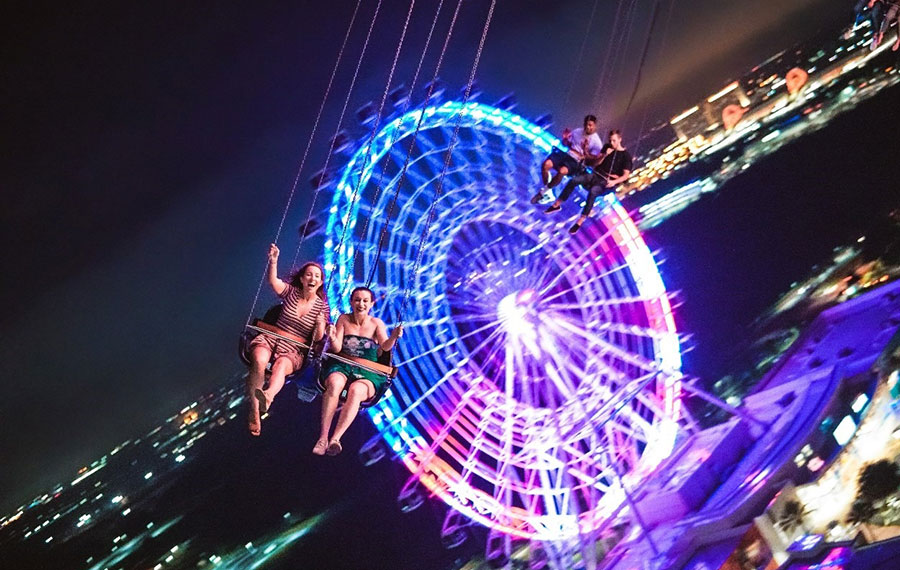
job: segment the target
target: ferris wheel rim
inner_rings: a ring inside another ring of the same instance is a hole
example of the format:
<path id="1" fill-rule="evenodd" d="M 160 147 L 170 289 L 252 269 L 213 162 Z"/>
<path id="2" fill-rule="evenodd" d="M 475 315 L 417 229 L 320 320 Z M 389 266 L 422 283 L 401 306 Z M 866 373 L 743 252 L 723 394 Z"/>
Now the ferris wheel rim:
<path id="1" fill-rule="evenodd" d="M 423 130 L 449 124 L 450 119 L 465 119 L 463 126 L 469 129 L 487 121 L 493 128 L 508 128 L 512 133 L 529 141 L 538 152 L 546 153 L 560 142 L 540 127 L 510 112 L 473 102 L 462 105 L 452 101 L 442 105 L 413 111 L 388 123 L 373 140 L 372 145 L 358 149 L 348 163 L 336 185 L 325 236 L 334 236 L 338 227 L 352 235 L 359 215 L 360 203 L 349 200 L 357 183 L 364 188 L 370 181 L 373 169 L 397 141 L 404 140 L 412 131 L 411 127 L 424 114 L 426 123 Z M 602 205 L 605 215 L 616 218 L 615 244 L 629 260 L 627 265 L 640 294 L 656 300 L 657 319 L 662 323 L 661 338 L 657 344 L 659 373 L 665 373 L 667 414 L 677 415 L 676 411 L 667 407 L 677 406 L 680 354 L 675 326 L 665 289 L 649 250 L 622 206 L 615 198 L 607 197 Z M 523 510 L 508 520 L 519 518 L 529 520 L 530 530 L 524 530 L 521 524 L 500 521 L 479 511 L 470 492 L 443 484 L 440 476 L 452 481 L 451 468 L 445 468 L 434 458 L 431 466 L 441 472 L 433 477 L 426 475 L 414 458 L 417 448 L 420 452 L 427 438 L 413 426 L 387 442 L 395 451 L 405 450 L 401 458 L 411 472 L 419 471 L 421 483 L 452 507 L 472 519 L 507 533 L 525 538 L 546 538 L 539 528 L 548 528 L 547 520 L 535 519 Z M 331 251 L 332 241 L 325 244 L 325 266 L 327 271 L 339 271 L 334 281 L 339 284 L 352 276 L 355 248 L 351 245 L 338 252 Z M 398 414 L 405 414 L 406 426 L 422 420 L 423 415 L 392 409 L 390 399 L 368 411 L 379 430 L 384 423 L 396 422 Z M 661 461 L 674 444 L 674 435 L 667 449 L 656 450 L 650 463 Z M 570 526 L 562 533 L 570 537 L 583 529 Z M 335 296 L 340 295 L 339 285 L 328 292 Z M 496 216 L 496 212 L 483 214 L 485 219 Z M 545 533 L 560 536 L 559 529 Z"/>

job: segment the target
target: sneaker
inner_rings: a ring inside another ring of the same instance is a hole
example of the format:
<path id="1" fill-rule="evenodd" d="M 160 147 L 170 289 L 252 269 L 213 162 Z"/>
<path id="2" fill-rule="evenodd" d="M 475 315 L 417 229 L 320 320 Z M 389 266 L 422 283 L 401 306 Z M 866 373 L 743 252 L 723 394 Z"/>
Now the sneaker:
<path id="1" fill-rule="evenodd" d="M 562 206 L 558 205 L 552 204 L 543 212 L 547 214 L 555 212 L 560 210 Z"/>
<path id="2" fill-rule="evenodd" d="M 325 454 L 329 456 L 336 456 L 342 452 L 342 446 L 339 440 L 333 438 L 326 448 Z"/>
<path id="3" fill-rule="evenodd" d="M 577 223 L 572 225 L 568 230 L 570 234 L 574 234 L 580 230 L 581 226 L 582 225 Z"/>
<path id="4" fill-rule="evenodd" d="M 540 188 L 537 192 L 530 200 L 531 204 L 536 204 L 540 201 L 544 194 L 544 192 L 548 191 L 548 189 L 545 185 L 544 187 Z"/>

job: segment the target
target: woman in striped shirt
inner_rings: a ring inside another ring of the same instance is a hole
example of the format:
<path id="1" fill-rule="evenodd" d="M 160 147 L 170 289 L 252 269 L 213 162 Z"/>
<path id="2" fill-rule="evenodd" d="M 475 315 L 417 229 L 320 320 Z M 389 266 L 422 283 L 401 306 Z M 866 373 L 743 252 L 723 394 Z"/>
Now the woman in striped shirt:
<path id="1" fill-rule="evenodd" d="M 329 313 L 329 308 L 324 290 L 324 271 L 318 263 L 308 262 L 299 268 L 286 283 L 277 275 L 278 247 L 272 243 L 268 255 L 268 282 L 276 294 L 282 298 L 282 310 L 276 322 L 276 326 L 304 339 L 308 344 L 320 340 L 324 335 Z M 248 424 L 251 435 L 260 435 L 260 414 L 265 414 L 272 401 L 284 385 L 285 378 L 300 368 L 304 357 L 302 348 L 293 343 L 260 333 L 250 344 L 250 358 L 251 364 L 247 382 L 248 393 L 251 407 Z M 268 386 L 263 390 L 266 367 L 271 360 L 272 364 Z"/>

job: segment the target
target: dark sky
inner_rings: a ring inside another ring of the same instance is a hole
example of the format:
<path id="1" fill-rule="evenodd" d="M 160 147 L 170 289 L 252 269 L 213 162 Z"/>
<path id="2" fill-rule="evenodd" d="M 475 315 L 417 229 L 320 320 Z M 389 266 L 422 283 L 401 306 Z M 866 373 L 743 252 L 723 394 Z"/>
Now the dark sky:
<path id="1" fill-rule="evenodd" d="M 62 479 L 122 441 L 145 431 L 208 389 L 240 372 L 234 348 L 264 265 L 266 245 L 272 240 L 354 2 L 334 0 L 327 2 L 160 2 L 143 5 L 104 1 L 51 5 L 32 2 L 7 4 L 0 20 L 0 146 L 0 222 L 5 260 L 0 285 L 0 414 L 5 429 L 0 430 L 0 508 L 6 510 Z M 620 42 L 612 41 L 616 8 L 631 1 L 599 0 L 581 65 L 576 65 L 593 2 L 499 1 L 478 77 L 488 102 L 515 91 L 523 115 L 554 114 L 558 128 L 594 110 L 603 127 L 639 125 L 638 117 L 665 118 L 683 110 L 775 52 L 849 17 L 849 3 L 824 0 L 721 0 L 663 1 L 638 94 L 628 116 L 621 115 L 630 96 L 654 1 L 637 0 L 632 18 L 622 20 Z M 294 248 L 295 229 L 309 204 L 306 180 L 324 159 L 322 139 L 332 132 L 375 2 L 366 0 L 323 120 L 322 138 L 314 147 L 285 233 L 288 251 Z M 386 1 L 349 108 L 380 97 L 408 3 Z M 468 74 L 489 2 L 466 0 L 442 76 L 456 90 Z M 438 2 L 419 0 L 395 81 L 409 80 Z M 439 29 L 445 29 L 453 0 L 447 0 Z M 425 76 L 430 76 L 436 58 L 426 59 Z M 609 80 L 597 86 L 602 69 Z"/>

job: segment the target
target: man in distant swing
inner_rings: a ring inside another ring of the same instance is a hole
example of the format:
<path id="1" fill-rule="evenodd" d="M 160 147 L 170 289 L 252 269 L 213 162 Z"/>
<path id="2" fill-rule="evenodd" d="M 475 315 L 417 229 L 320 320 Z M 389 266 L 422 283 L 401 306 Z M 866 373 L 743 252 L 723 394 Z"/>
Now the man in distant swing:
<path id="1" fill-rule="evenodd" d="M 531 204 L 537 204 L 546 192 L 558 185 L 564 176 L 582 174 L 585 164 L 593 165 L 600 156 L 603 146 L 602 141 L 596 131 L 597 127 L 597 118 L 593 115 L 588 115 L 584 117 L 583 128 L 578 128 L 573 131 L 568 129 L 564 130 L 562 139 L 568 150 L 555 148 L 542 165 L 541 174 L 541 186 L 538 191 L 531 199 Z M 550 178 L 551 169 L 557 172 Z"/>
<path id="2" fill-rule="evenodd" d="M 573 226 L 569 229 L 569 233 L 574 234 L 579 230 L 591 211 L 595 200 L 599 195 L 615 191 L 617 186 L 629 179 L 633 166 L 633 160 L 631 155 L 622 144 L 621 130 L 612 130 L 609 134 L 609 143 L 603 147 L 602 154 L 596 167 L 592 171 L 571 177 L 557 200 L 546 209 L 544 213 L 552 213 L 561 210 L 561 203 L 568 199 L 576 186 L 580 185 L 588 190 L 588 195 L 580 217 Z"/>

